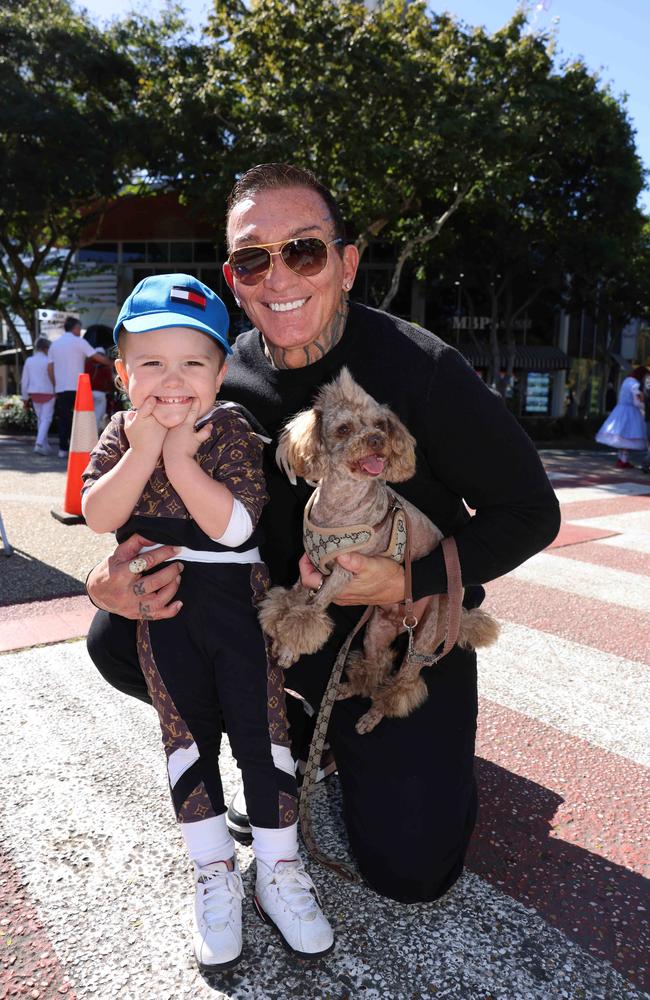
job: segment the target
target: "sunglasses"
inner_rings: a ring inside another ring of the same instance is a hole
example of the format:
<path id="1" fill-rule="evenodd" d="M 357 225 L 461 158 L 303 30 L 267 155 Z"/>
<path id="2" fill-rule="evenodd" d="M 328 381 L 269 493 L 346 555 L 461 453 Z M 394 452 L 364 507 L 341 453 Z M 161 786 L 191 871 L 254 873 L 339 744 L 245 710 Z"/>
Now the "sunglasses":
<path id="1" fill-rule="evenodd" d="M 328 242 L 316 237 L 309 237 L 278 241 L 265 245 L 249 246 L 233 251 L 228 258 L 228 262 L 236 279 L 244 285 L 256 285 L 266 277 L 273 265 L 272 257 L 279 255 L 287 267 L 296 274 L 307 277 L 315 276 L 324 270 L 328 262 L 329 247 L 344 242 L 341 237 Z M 279 246 L 279 250 L 271 251 L 271 246 Z"/>

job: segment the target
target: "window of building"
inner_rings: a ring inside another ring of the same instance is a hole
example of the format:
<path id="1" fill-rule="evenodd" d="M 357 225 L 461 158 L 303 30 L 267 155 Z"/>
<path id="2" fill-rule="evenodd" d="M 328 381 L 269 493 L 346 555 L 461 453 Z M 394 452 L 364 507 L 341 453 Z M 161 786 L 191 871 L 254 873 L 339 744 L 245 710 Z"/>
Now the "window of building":
<path id="1" fill-rule="evenodd" d="M 78 262 L 101 263 L 117 263 L 118 259 L 118 243 L 96 243 L 80 249 L 78 252 Z"/>

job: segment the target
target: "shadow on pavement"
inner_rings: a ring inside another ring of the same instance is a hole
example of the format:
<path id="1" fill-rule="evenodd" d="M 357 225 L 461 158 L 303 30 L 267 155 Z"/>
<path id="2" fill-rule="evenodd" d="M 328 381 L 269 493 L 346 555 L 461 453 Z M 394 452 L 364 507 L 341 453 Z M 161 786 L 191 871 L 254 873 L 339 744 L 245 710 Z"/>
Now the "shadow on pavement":
<path id="1" fill-rule="evenodd" d="M 59 472 L 65 473 L 67 469 L 67 459 L 60 459 L 57 455 L 57 448 L 53 446 L 52 454 L 48 456 L 39 455 L 33 451 L 33 439 L 27 438 L 23 439 L 17 438 L 9 439 L 5 438 L 0 440 L 0 471 L 18 472 L 24 474 L 29 474 Z"/>
<path id="2" fill-rule="evenodd" d="M 85 588 L 82 582 L 70 575 L 31 556 L 25 552 L 15 548 L 12 556 L 6 557 L 0 553 L 0 606 L 25 602 L 80 595 L 85 593 Z"/>
<path id="3" fill-rule="evenodd" d="M 650 881 L 639 874 L 581 847 L 550 835 L 554 816 L 563 799 L 555 792 L 482 758 L 476 758 L 476 773 L 479 789 L 479 819 L 467 857 L 468 868 L 524 905 L 532 907 L 552 926 L 557 928 L 591 954 L 607 961 L 626 979 L 647 990 L 650 983 L 647 961 L 650 950 L 648 916 L 650 896 Z M 594 817 L 595 834 L 598 820 Z"/>

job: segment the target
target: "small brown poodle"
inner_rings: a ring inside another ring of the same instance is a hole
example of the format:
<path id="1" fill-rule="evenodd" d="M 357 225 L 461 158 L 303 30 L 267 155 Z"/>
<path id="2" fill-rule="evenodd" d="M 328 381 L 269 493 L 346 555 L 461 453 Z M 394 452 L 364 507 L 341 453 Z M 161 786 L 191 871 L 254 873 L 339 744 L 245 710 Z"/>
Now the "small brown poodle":
<path id="1" fill-rule="evenodd" d="M 319 391 L 312 409 L 299 413 L 283 430 L 277 452 L 278 463 L 291 476 L 297 475 L 318 484 L 304 511 L 304 546 L 312 562 L 325 576 L 318 592 L 305 589 L 299 579 L 292 589 L 272 588 L 260 607 L 260 620 L 281 666 L 288 667 L 301 656 L 321 649 L 333 630 L 326 608 L 344 590 L 353 575 L 336 562 L 337 553 L 354 550 L 369 556 L 382 556 L 404 562 L 405 524 L 399 510 L 394 517 L 396 503 L 408 513 L 411 555 L 417 561 L 440 543 L 443 534 L 423 513 L 391 490 L 386 483 L 409 480 L 415 473 L 414 438 L 392 411 L 362 390 L 345 367 L 337 378 Z M 357 723 L 358 732 L 369 732 L 383 716 L 404 717 L 424 702 L 428 691 L 417 666 L 405 663 L 393 673 L 394 650 L 390 646 L 398 634 L 404 631 L 404 609 L 397 605 L 376 606 L 364 632 L 363 650 L 350 654 L 338 698 L 361 695 L 372 699 L 371 709 Z M 444 639 L 447 597 L 422 598 L 413 605 L 419 623 L 415 632 L 414 653 L 432 655 Z M 462 611 L 458 643 L 465 648 L 491 644 L 498 635 L 498 623 L 482 610 Z"/>

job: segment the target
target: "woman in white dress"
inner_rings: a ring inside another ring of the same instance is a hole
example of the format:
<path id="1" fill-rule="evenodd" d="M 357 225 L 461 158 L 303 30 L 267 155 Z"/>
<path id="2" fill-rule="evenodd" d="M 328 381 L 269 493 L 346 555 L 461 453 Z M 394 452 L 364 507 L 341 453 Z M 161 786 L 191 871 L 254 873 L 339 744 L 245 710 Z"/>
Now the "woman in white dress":
<path id="1" fill-rule="evenodd" d="M 616 465 L 617 470 L 635 467 L 629 460 L 629 450 L 646 450 L 648 446 L 645 419 L 645 412 L 642 389 L 643 381 L 649 370 L 643 366 L 638 366 L 624 380 L 620 390 L 617 404 L 601 426 L 596 435 L 596 442 L 618 449 Z"/>
<path id="2" fill-rule="evenodd" d="M 26 360 L 22 373 L 21 388 L 21 395 L 26 405 L 30 400 L 37 419 L 37 433 L 34 450 L 37 454 L 46 455 L 51 454 L 52 450 L 48 442 L 48 435 L 54 412 L 55 404 L 54 386 L 48 372 L 48 354 L 50 346 L 50 340 L 44 337 L 38 337 L 34 345 L 33 355 Z"/>

